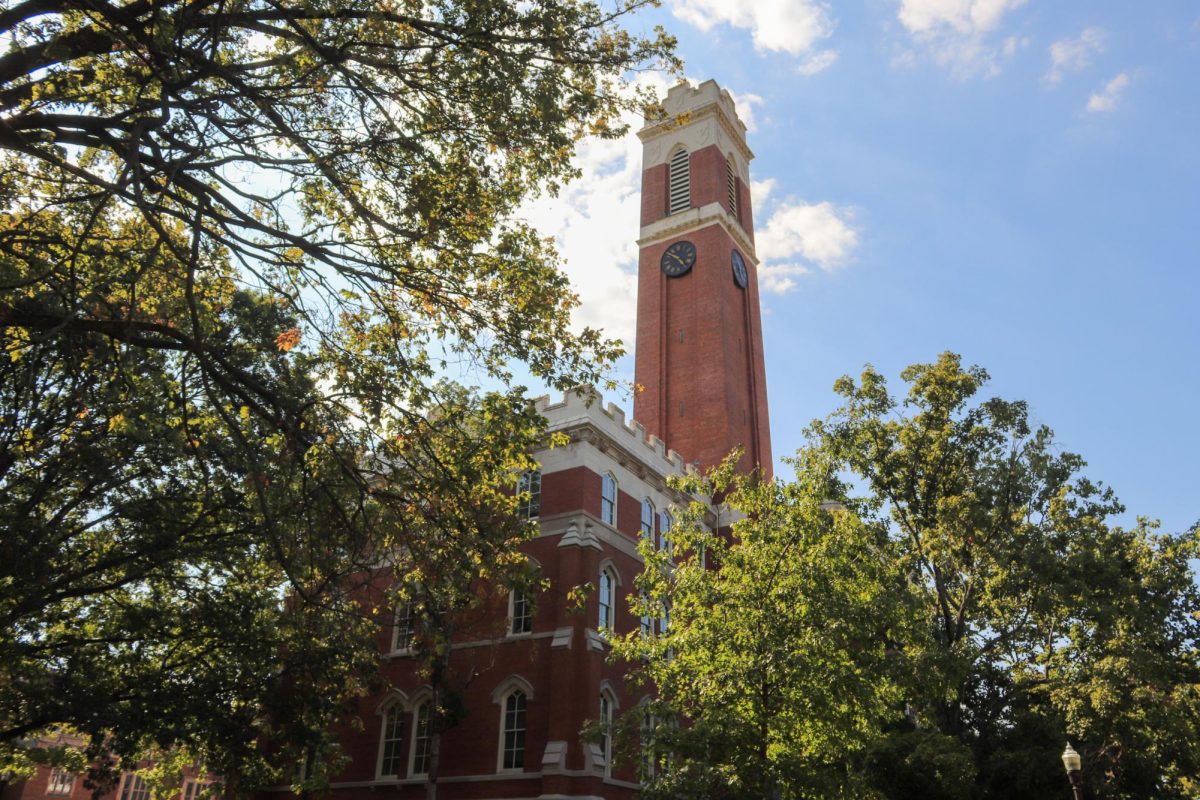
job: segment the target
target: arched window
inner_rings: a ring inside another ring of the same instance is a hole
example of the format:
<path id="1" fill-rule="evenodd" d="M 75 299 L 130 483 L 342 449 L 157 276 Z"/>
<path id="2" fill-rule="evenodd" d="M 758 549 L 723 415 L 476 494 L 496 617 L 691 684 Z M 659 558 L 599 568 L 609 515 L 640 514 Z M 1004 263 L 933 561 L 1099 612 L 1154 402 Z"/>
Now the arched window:
<path id="1" fill-rule="evenodd" d="M 601 747 L 604 760 L 606 777 L 611 776 L 612 756 L 612 737 L 613 711 L 615 707 L 615 701 L 608 689 L 602 689 L 600 694 L 599 719 L 601 730 Z"/>
<path id="2" fill-rule="evenodd" d="M 414 712 L 413 737 L 409 777 L 422 776 L 428 774 L 430 766 L 431 740 L 430 724 L 431 702 L 427 700 L 420 703 L 416 708 Z"/>
<path id="3" fill-rule="evenodd" d="M 727 191 L 728 195 L 728 207 L 731 214 L 736 220 L 738 217 L 738 204 L 736 179 L 735 174 L 732 157 L 727 157 L 726 162 Z"/>
<path id="4" fill-rule="evenodd" d="M 519 770 L 524 768 L 526 724 L 526 694 L 517 688 L 504 700 L 501 734 L 501 747 L 500 770 Z"/>
<path id="5" fill-rule="evenodd" d="M 649 541 L 653 541 L 654 533 L 654 507 L 649 497 L 642 500 L 641 512 L 640 531 L 643 538 Z"/>
<path id="6" fill-rule="evenodd" d="M 534 519 L 538 517 L 540 510 L 541 470 L 532 470 L 523 473 L 517 482 L 518 503 L 517 512 L 520 519 Z"/>
<path id="7" fill-rule="evenodd" d="M 664 510 L 659 517 L 658 549 L 663 550 L 671 551 L 671 543 L 668 535 L 673 526 L 673 518 L 670 513 Z"/>
<path id="8" fill-rule="evenodd" d="M 643 705 L 640 733 L 641 755 L 641 780 L 647 780 L 655 774 L 657 763 L 657 757 L 655 745 L 655 735 L 657 728 L 657 720 L 654 714 L 650 711 L 648 706 Z"/>
<path id="9" fill-rule="evenodd" d="M 690 163 L 689 154 L 686 148 L 681 146 L 672 153 L 669 161 L 668 174 L 668 216 L 688 210 L 691 206 L 690 189 Z"/>
<path id="10" fill-rule="evenodd" d="M 599 608 L 598 627 L 600 631 L 611 631 L 613 627 L 615 604 L 615 593 L 616 579 L 613 570 L 609 567 L 605 567 L 599 573 L 599 589 L 598 596 Z"/>
<path id="11" fill-rule="evenodd" d="M 393 702 L 384 715 L 381 732 L 378 774 L 381 778 L 396 777 L 401 777 L 403 760 L 402 752 L 402 742 L 403 720 L 405 710 L 400 702 Z"/>
<path id="12" fill-rule="evenodd" d="M 533 614 L 533 608 L 529 598 L 523 589 L 515 588 L 510 591 L 509 598 L 509 631 L 510 635 L 526 634 L 532 632 Z"/>
<path id="13" fill-rule="evenodd" d="M 601 516 L 601 520 L 605 523 L 615 527 L 616 523 L 616 516 L 615 512 L 617 493 L 617 485 L 615 477 L 610 473 L 605 473 L 602 477 Z"/>

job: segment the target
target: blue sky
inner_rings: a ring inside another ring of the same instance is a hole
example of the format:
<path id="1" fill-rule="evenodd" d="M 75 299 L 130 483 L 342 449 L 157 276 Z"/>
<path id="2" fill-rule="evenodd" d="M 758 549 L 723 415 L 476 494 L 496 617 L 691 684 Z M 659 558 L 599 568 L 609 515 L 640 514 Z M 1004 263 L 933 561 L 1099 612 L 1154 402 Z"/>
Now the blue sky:
<path id="1" fill-rule="evenodd" d="M 1130 511 L 1161 519 L 1166 530 L 1181 530 L 1200 518 L 1200 6 L 1193 2 L 1050 2 L 1046 0 L 875 0 L 847 5 L 794 0 L 667 0 L 662 9 L 639 15 L 634 27 L 662 24 L 677 36 L 689 79 L 715 79 L 736 97 L 750 131 L 770 410 L 776 455 L 795 451 L 805 424 L 837 407 L 832 381 L 871 362 L 899 389 L 901 368 L 951 349 L 992 373 L 988 394 L 1028 400 L 1035 420 L 1054 427 L 1061 446 L 1087 458 L 1087 475 L 1113 486 Z M 579 319 L 624 338 L 631 354 L 618 365 L 619 377 L 631 381 L 640 146 L 632 135 L 622 142 L 587 142 L 578 159 L 586 175 L 560 197 L 532 203 L 528 216 L 557 239 L 584 303 Z M 663 90 L 668 78 L 648 74 L 643 80 Z"/>

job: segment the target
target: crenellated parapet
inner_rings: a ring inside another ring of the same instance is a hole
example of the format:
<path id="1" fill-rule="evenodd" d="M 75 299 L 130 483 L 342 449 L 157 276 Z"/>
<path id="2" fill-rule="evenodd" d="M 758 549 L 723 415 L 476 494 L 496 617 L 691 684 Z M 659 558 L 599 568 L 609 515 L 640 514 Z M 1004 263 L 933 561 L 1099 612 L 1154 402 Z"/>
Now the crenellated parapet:
<path id="1" fill-rule="evenodd" d="M 663 477 L 686 474 L 691 467 L 677 451 L 668 448 L 659 437 L 648 433 L 642 424 L 632 419 L 626 421 L 625 411 L 613 403 L 604 404 L 602 394 L 592 386 L 564 393 L 562 401 L 552 402 L 548 395 L 534 399 L 535 407 L 547 420 L 550 431 L 570 434 L 590 427 L 597 435 L 595 443 L 614 447 L 649 472 Z"/>

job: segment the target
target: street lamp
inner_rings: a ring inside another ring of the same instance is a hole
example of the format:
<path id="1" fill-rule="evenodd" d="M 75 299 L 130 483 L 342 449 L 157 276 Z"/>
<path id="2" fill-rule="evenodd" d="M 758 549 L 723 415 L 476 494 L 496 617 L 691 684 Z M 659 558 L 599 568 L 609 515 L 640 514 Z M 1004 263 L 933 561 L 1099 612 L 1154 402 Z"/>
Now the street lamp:
<path id="1" fill-rule="evenodd" d="M 1074 800 L 1083 800 L 1083 785 L 1081 767 L 1081 755 L 1068 743 L 1062 755 L 1062 760 L 1072 787 Z"/>

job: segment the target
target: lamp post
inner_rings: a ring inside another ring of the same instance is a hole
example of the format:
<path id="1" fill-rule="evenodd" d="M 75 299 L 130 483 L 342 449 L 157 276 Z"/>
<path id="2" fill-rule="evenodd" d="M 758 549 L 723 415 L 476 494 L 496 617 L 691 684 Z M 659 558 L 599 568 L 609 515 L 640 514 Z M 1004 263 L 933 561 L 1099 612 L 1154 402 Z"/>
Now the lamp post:
<path id="1" fill-rule="evenodd" d="M 1081 755 L 1068 743 L 1062 755 L 1062 760 L 1072 787 L 1074 800 L 1084 800 L 1081 766 Z"/>

